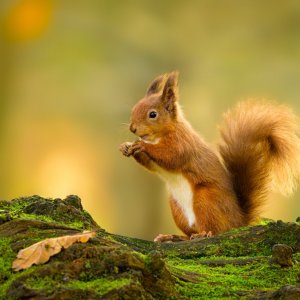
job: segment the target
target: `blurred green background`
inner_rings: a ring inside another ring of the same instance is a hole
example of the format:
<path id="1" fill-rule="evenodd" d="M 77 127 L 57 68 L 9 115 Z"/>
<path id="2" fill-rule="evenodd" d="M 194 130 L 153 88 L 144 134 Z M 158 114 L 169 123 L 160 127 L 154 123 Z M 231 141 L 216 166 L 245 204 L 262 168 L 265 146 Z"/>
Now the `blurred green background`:
<path id="1" fill-rule="evenodd" d="M 129 122 L 131 106 L 143 96 L 150 81 L 159 74 L 176 69 L 180 71 L 180 88 L 181 102 L 188 120 L 209 141 L 214 143 L 218 140 L 217 124 L 221 122 L 223 112 L 240 100 L 249 97 L 266 97 L 288 104 L 300 115 L 300 1 L 233 1 L 195 0 L 185 1 L 167 0 L 161 1 L 68 0 L 0 0 L 0 149 L 0 198 L 5 199 L 34 194 L 50 197 L 64 197 L 69 194 L 77 194 L 82 198 L 84 207 L 89 211 L 100 225 L 112 232 L 151 239 L 159 233 L 178 233 L 171 217 L 163 184 L 159 179 L 145 171 L 132 160 L 122 157 L 118 150 L 119 143 L 134 139 L 124 124 Z M 300 213 L 299 193 L 288 199 L 273 194 L 263 214 L 274 219 L 294 220 Z"/>

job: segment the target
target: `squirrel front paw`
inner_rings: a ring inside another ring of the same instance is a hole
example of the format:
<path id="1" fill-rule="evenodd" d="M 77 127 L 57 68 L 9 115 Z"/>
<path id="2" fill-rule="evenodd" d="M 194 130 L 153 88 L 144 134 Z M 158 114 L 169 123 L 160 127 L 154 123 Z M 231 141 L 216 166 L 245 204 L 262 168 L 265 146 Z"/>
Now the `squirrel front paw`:
<path id="1" fill-rule="evenodd" d="M 144 151 L 144 146 L 142 141 L 137 141 L 133 143 L 128 142 L 121 144 L 119 148 L 123 155 L 128 156 L 134 155 L 140 152 Z"/>
<path id="2" fill-rule="evenodd" d="M 131 150 L 133 143 L 129 142 L 124 142 L 126 143 L 122 143 L 119 148 L 119 149 L 122 153 L 124 156 L 128 157 L 132 155 L 132 148 Z"/>
<path id="3" fill-rule="evenodd" d="M 119 148 L 123 155 L 127 157 L 133 155 L 133 156 L 138 153 L 144 151 L 144 146 L 142 141 L 136 141 L 132 143 L 130 142 L 126 142 L 122 144 L 121 144 Z"/>
<path id="4" fill-rule="evenodd" d="M 135 141 L 131 146 L 132 155 L 134 156 L 134 155 L 139 153 L 145 151 L 145 147 L 143 141 L 139 140 L 137 141 Z"/>

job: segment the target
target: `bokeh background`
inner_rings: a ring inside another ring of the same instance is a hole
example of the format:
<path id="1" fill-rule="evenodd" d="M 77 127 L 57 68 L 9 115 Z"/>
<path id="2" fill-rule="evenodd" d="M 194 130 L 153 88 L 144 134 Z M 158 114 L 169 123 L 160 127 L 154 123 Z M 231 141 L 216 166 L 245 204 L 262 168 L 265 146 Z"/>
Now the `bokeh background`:
<path id="1" fill-rule="evenodd" d="M 194 0 L 135 1 L 99 0 L 0 0 L 0 199 L 7 199 L 34 194 L 55 198 L 62 198 L 69 194 L 77 194 L 82 198 L 84 206 L 101 226 L 112 232 L 150 239 L 159 233 L 178 233 L 168 208 L 164 186 L 159 179 L 145 171 L 132 160 L 121 156 L 117 148 L 120 143 L 134 138 L 127 129 L 131 108 L 136 101 L 143 96 L 150 81 L 159 74 L 176 69 L 181 71 L 180 86 L 181 102 L 187 117 L 195 128 L 210 142 L 214 143 L 218 140 L 217 124 L 221 122 L 222 113 L 238 101 L 250 96 L 274 99 L 292 106 L 296 113 L 300 115 L 300 1 Z M 299 191 L 294 197 L 284 198 L 274 194 L 266 207 L 264 216 L 276 219 L 293 220 L 300 214 Z"/>

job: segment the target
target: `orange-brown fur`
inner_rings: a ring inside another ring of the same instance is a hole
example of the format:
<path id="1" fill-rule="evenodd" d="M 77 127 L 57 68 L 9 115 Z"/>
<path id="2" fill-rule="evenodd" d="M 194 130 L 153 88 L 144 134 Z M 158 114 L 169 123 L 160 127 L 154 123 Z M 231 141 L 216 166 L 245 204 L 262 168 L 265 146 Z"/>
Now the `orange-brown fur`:
<path id="1" fill-rule="evenodd" d="M 192 128 L 184 118 L 178 103 L 178 72 L 173 72 L 158 77 L 150 86 L 145 97 L 134 106 L 132 113 L 130 130 L 141 138 L 133 143 L 123 143 L 120 148 L 124 155 L 131 156 L 150 171 L 159 173 L 161 169 L 173 174 L 181 174 L 188 182 L 191 188 L 193 197 L 193 210 L 195 217 L 195 223 L 190 225 L 178 202 L 170 194 L 169 201 L 175 224 L 188 236 L 203 232 L 211 231 L 214 235 L 232 228 L 247 225 L 258 217 L 260 207 L 265 200 L 267 193 L 275 182 L 284 191 L 291 193 L 300 174 L 299 153 L 299 140 L 297 134 L 297 124 L 295 116 L 288 108 L 264 102 L 247 101 L 238 105 L 235 110 L 228 112 L 225 116 L 225 124 L 221 130 L 223 140 L 220 146 L 220 152 L 222 160 L 217 155 Z M 159 115 L 153 121 L 149 116 L 150 111 L 154 111 Z"/>

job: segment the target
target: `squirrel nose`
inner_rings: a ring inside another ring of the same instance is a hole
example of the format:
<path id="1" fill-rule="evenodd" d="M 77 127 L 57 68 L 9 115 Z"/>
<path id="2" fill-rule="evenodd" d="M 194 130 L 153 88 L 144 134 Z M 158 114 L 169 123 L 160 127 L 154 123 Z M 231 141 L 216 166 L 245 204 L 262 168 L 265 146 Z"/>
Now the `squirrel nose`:
<path id="1" fill-rule="evenodd" d="M 136 133 L 136 129 L 134 125 L 132 123 L 130 126 L 130 130 L 132 133 Z"/>

